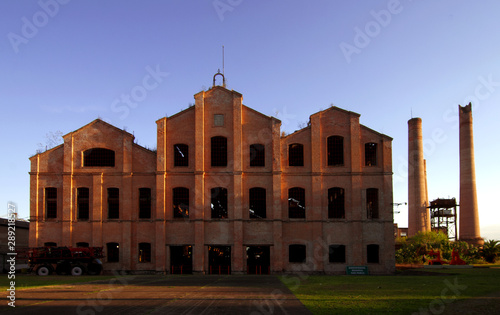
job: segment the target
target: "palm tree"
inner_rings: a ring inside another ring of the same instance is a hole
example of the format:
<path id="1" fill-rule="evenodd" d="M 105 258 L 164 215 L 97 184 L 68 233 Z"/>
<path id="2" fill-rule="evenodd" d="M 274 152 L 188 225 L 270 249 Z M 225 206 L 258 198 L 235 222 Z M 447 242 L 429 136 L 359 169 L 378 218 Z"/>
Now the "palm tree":
<path id="1" fill-rule="evenodd" d="M 497 257 L 500 252 L 500 245 L 498 240 L 486 240 L 484 244 L 480 251 L 482 256 L 486 261 L 490 263 L 494 263 Z"/>

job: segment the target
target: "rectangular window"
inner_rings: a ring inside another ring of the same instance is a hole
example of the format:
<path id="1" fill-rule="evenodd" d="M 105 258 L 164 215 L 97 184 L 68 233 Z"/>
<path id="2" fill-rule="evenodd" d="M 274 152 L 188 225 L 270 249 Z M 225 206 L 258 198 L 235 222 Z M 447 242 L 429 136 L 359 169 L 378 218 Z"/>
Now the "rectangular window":
<path id="1" fill-rule="evenodd" d="M 328 218 L 342 219 L 345 218 L 345 207 L 344 188 L 335 187 L 328 190 Z"/>
<path id="2" fill-rule="evenodd" d="M 289 245 L 289 262 L 292 263 L 305 263 L 306 261 L 306 247 L 307 246 L 303 245 L 293 244 L 295 245 Z"/>
<path id="3" fill-rule="evenodd" d="M 304 166 L 304 162 L 303 145 L 301 144 L 296 143 L 294 144 L 290 144 L 289 147 L 289 166 Z"/>
<path id="4" fill-rule="evenodd" d="M 78 212 L 77 216 L 78 220 L 88 220 L 89 218 L 89 188 L 88 188 L 80 187 L 82 188 L 77 188 L 77 210 Z"/>
<path id="5" fill-rule="evenodd" d="M 211 166 L 227 166 L 227 138 L 219 136 L 216 136 L 211 138 Z"/>
<path id="6" fill-rule="evenodd" d="M 264 167 L 265 165 L 265 146 L 261 144 L 254 144 L 250 145 L 250 166 L 253 167 L 255 166 L 260 167 Z"/>
<path id="7" fill-rule="evenodd" d="M 189 158 L 189 146 L 185 144 L 175 144 L 174 147 L 174 166 L 188 166 Z"/>
<path id="8" fill-rule="evenodd" d="M 150 219 L 151 217 L 151 189 L 149 188 L 139 188 L 139 219 Z"/>
<path id="9" fill-rule="evenodd" d="M 89 243 L 87 242 L 77 242 L 76 245 L 76 247 L 89 247 Z"/>
<path id="10" fill-rule="evenodd" d="M 378 194 L 378 189 L 374 188 L 370 188 L 366 190 L 366 200 L 367 218 L 370 219 L 378 219 L 379 215 Z"/>
<path id="11" fill-rule="evenodd" d="M 93 148 L 87 150 L 83 152 L 83 162 L 84 160 L 83 166 L 86 167 L 96 166 L 99 167 L 115 167 L 115 152 L 111 150 L 103 148 Z"/>
<path id="12" fill-rule="evenodd" d="M 224 115 L 222 114 L 214 114 L 214 126 L 224 126 Z"/>
<path id="13" fill-rule="evenodd" d="M 227 197 L 227 189 L 221 187 L 211 188 L 211 218 L 228 218 Z"/>
<path id="14" fill-rule="evenodd" d="M 107 254 L 107 262 L 119 262 L 119 244 L 117 243 L 108 243 L 106 244 Z"/>
<path id="15" fill-rule="evenodd" d="M 266 218 L 266 189 L 256 187 L 258 188 L 251 188 L 249 191 L 249 218 Z"/>
<path id="16" fill-rule="evenodd" d="M 329 248 L 329 262 L 332 263 L 345 263 L 346 261 L 345 245 L 330 245 Z"/>
<path id="17" fill-rule="evenodd" d="M 46 188 L 45 189 L 45 200 L 46 218 L 49 219 L 53 218 L 57 218 L 57 188 L 52 187 L 48 187 Z"/>
<path id="18" fill-rule="evenodd" d="M 176 187 L 178 188 L 173 188 L 173 217 L 176 218 L 189 218 L 189 190 L 188 188 L 180 187 Z"/>
<path id="19" fill-rule="evenodd" d="M 140 262 L 144 263 L 151 262 L 151 244 L 149 243 L 139 243 L 139 253 L 138 257 L 139 261 Z"/>
<path id="20" fill-rule="evenodd" d="M 343 145 L 343 137 L 339 136 L 331 136 L 327 138 L 327 161 L 329 166 L 339 166 L 344 164 Z"/>
<path id="21" fill-rule="evenodd" d="M 366 143 L 365 146 L 365 166 L 376 166 L 377 164 L 377 144 L 375 143 Z"/>
<path id="22" fill-rule="evenodd" d="M 289 218 L 304 218 L 306 217 L 305 210 L 305 191 L 303 188 L 295 187 L 294 188 L 290 188 L 288 192 L 289 214 Z"/>
<path id="23" fill-rule="evenodd" d="M 371 245 L 367 245 L 367 263 L 379 263 L 379 245 L 373 244 L 369 244 Z"/>
<path id="24" fill-rule="evenodd" d="M 107 189 L 108 195 L 108 219 L 119 219 L 119 189 L 117 188 L 109 188 Z"/>

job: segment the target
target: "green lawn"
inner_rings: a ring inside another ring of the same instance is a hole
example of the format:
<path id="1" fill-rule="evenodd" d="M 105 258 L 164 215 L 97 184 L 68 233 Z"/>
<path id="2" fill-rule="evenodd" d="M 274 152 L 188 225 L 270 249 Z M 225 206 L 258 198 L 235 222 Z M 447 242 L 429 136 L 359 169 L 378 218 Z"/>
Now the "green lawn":
<path id="1" fill-rule="evenodd" d="M 366 276 L 304 276 L 298 285 L 298 276 L 284 276 L 280 278 L 313 314 L 372 314 L 377 313 L 410 314 L 425 310 L 425 314 L 431 313 L 458 299 L 463 299 L 486 295 L 490 293 L 500 291 L 500 268 L 492 268 L 421 270 L 415 270 L 416 275 Z M 426 275 L 429 271 L 434 275 Z"/>
<path id="2" fill-rule="evenodd" d="M 100 275 L 94 276 L 65 276 L 55 275 L 45 276 L 29 275 L 17 274 L 15 280 L 9 280 L 6 274 L 0 277 L 0 290 L 4 291 L 8 289 L 10 285 L 10 281 L 15 281 L 16 290 L 20 290 L 28 288 L 55 285 L 65 284 L 69 284 L 92 281 L 99 280 L 105 280 L 116 277 L 114 276 L 104 276 Z"/>

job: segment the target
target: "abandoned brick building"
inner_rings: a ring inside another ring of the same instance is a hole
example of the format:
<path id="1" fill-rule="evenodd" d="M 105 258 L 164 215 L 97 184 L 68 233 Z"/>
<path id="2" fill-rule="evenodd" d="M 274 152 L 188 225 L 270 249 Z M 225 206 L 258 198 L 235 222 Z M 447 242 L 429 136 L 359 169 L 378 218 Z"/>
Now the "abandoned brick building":
<path id="1" fill-rule="evenodd" d="M 214 84 L 213 88 L 195 94 L 195 105 L 172 116 L 157 120 L 157 152 L 134 143 L 134 136 L 99 119 L 63 136 L 64 143 L 47 151 L 31 156 L 30 187 L 30 246 L 104 246 L 104 270 L 123 270 L 139 272 L 182 273 L 264 274 L 303 271 L 313 273 L 344 274 L 347 266 L 367 266 L 370 274 L 392 273 L 395 269 L 392 194 L 392 179 L 391 138 L 359 124 L 359 114 L 334 107 L 313 114 L 307 127 L 285 136 L 280 133 L 280 120 L 262 114 L 242 104 L 242 94 Z"/>

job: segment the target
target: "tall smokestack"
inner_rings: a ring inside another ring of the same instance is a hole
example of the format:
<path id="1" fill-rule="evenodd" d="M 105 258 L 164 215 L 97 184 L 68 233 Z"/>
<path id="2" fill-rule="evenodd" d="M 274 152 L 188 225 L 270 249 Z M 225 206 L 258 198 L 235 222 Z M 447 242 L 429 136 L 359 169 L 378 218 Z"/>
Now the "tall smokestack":
<path id="1" fill-rule="evenodd" d="M 478 212 L 476 188 L 474 151 L 473 140 L 472 107 L 470 103 L 463 107 L 459 105 L 460 139 L 460 191 L 459 230 L 459 240 L 466 241 L 473 244 L 482 244 L 483 240 L 480 235 L 479 217 Z"/>
<path id="2" fill-rule="evenodd" d="M 430 231 L 430 220 L 429 211 L 427 208 L 428 203 L 427 199 L 425 167 L 424 163 L 423 152 L 422 127 L 422 120 L 419 118 L 413 118 L 408 121 L 408 201 L 409 207 L 408 236 L 412 236 L 419 232 L 425 232 Z"/>

